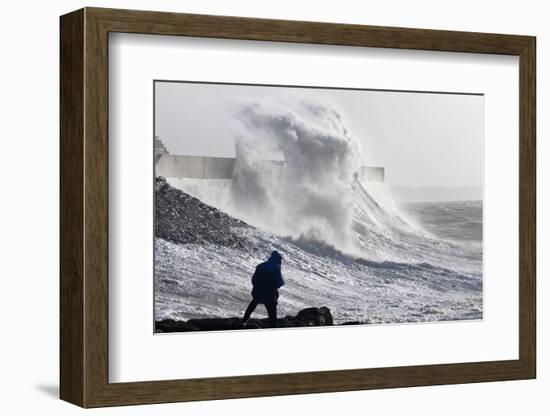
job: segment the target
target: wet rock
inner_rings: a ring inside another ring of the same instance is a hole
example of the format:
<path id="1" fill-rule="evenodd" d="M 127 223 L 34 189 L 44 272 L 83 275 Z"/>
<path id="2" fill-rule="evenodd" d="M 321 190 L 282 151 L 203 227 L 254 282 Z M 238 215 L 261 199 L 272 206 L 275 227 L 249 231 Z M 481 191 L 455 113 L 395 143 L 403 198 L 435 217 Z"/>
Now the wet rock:
<path id="1" fill-rule="evenodd" d="M 339 324 L 341 325 L 362 325 L 371 324 L 372 322 L 368 319 L 367 319 L 363 321 L 350 321 Z"/>
<path id="2" fill-rule="evenodd" d="M 305 322 L 307 326 L 314 326 L 333 325 L 333 319 L 330 310 L 326 307 L 322 307 L 320 308 L 308 308 L 303 310 L 299 312 L 296 318 L 301 321 Z"/>
<path id="3" fill-rule="evenodd" d="M 199 328 L 186 321 L 178 321 L 171 319 L 166 319 L 156 323 L 155 332 L 186 332 L 199 330 Z"/>
<path id="4" fill-rule="evenodd" d="M 170 319 L 161 320 L 156 322 L 155 328 L 157 333 L 164 332 L 180 332 L 203 331 L 230 330 L 270 328 L 269 319 L 250 319 L 245 327 L 243 327 L 241 318 L 235 317 L 229 318 L 215 318 L 193 319 L 186 321 L 177 321 Z M 291 327 L 324 326 L 333 326 L 333 319 L 329 308 L 325 307 L 317 308 L 313 307 L 302 310 L 295 316 L 288 316 L 278 319 L 278 326 L 282 328 Z"/>

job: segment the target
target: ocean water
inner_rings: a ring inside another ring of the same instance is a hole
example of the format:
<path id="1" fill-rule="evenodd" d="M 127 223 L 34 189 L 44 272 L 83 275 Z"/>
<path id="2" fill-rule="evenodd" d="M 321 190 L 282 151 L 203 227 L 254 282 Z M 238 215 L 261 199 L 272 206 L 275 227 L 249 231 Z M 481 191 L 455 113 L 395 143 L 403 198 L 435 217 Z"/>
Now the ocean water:
<path id="1" fill-rule="evenodd" d="M 283 272 L 286 284 L 280 291 L 279 315 L 295 315 L 299 310 L 313 306 L 326 306 L 330 308 L 337 324 L 352 321 L 381 324 L 482 319 L 482 268 L 481 201 L 463 202 L 433 202 L 409 204 L 398 207 L 414 226 L 393 216 L 383 233 L 366 232 L 364 223 L 356 222 L 356 239 L 363 244 L 363 257 L 343 252 L 319 240 L 276 235 L 257 227 L 237 228 L 232 231 L 249 242 L 243 247 L 225 247 L 205 242 L 201 244 L 177 244 L 157 237 L 155 244 L 155 274 L 156 278 L 155 307 L 155 319 L 182 319 L 241 316 L 250 298 L 250 278 L 256 265 L 265 259 L 274 248 L 284 255 Z M 356 221 L 363 220 L 366 212 L 358 211 Z M 258 316 L 266 315 L 261 307 L 257 309 Z M 381 220 L 372 215 L 369 222 Z M 379 258 L 382 252 L 386 253 L 386 258 Z M 377 247 L 372 252 L 368 247 Z"/>

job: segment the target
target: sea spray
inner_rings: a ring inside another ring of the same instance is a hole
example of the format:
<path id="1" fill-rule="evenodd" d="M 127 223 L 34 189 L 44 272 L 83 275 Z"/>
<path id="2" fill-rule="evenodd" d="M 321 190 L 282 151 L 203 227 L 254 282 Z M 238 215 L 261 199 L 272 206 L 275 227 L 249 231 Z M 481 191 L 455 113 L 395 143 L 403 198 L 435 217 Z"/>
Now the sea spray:
<path id="1" fill-rule="evenodd" d="M 288 237 L 303 248 L 321 250 L 323 245 L 354 257 L 379 262 L 432 263 L 454 268 L 457 250 L 462 249 L 428 232 L 409 220 L 394 203 L 386 183 L 362 181 L 359 174 L 361 153 L 368 151 L 359 147 L 358 141 L 347 127 L 341 112 L 329 105 L 312 104 L 302 101 L 289 101 L 285 103 L 262 100 L 261 102 L 240 104 L 234 116 L 240 121 L 240 129 L 234 131 L 236 160 L 232 180 L 172 179 L 168 182 L 215 207 L 258 228 L 280 237 Z"/>
<path id="2" fill-rule="evenodd" d="M 350 252 L 355 251 L 355 240 L 352 234 L 353 208 L 352 199 L 352 182 L 359 169 L 359 143 L 346 126 L 340 113 L 333 107 L 308 103 L 301 101 L 291 107 L 280 103 L 255 103 L 242 106 L 239 116 L 246 133 L 236 139 L 236 162 L 233 185 L 234 201 L 241 214 L 252 223 L 266 228 L 280 235 L 319 240 L 342 250 Z M 274 165 L 259 162 L 262 148 L 269 149 L 274 143 L 284 160 L 284 168 L 278 169 Z"/>
<path id="3" fill-rule="evenodd" d="M 251 224 L 281 236 L 288 236 L 301 245 L 324 244 L 352 256 L 378 261 L 432 260 L 430 245 L 439 243 L 419 228 L 407 222 L 394 203 L 388 187 L 382 183 L 372 184 L 362 182 L 359 177 L 361 152 L 360 143 L 347 126 L 340 111 L 330 105 L 313 104 L 306 101 L 277 102 L 267 101 L 242 104 L 237 115 L 243 127 L 235 142 L 236 162 L 231 189 L 233 204 L 229 209 L 233 214 Z"/>
<path id="4" fill-rule="evenodd" d="M 269 167 L 258 158 L 256 146 L 242 137 L 235 137 L 235 145 L 236 161 L 233 173 L 233 180 L 231 186 L 233 210 L 236 214 L 251 223 L 265 228 L 272 229 L 271 224 L 276 224 L 278 219 L 274 217 L 276 213 L 272 198 L 275 195 L 272 189 L 274 185 L 272 176 L 265 171 Z"/>

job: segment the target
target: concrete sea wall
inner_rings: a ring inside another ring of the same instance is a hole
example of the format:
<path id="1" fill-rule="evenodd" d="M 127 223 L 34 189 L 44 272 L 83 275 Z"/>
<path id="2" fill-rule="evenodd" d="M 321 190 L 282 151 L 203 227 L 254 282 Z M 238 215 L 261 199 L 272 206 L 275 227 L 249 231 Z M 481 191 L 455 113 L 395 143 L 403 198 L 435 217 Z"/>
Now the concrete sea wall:
<path id="1" fill-rule="evenodd" d="M 218 179 L 232 179 L 235 165 L 235 158 L 188 156 L 165 154 L 158 154 L 156 158 L 157 162 L 155 168 L 157 176 L 176 178 Z M 384 182 L 384 167 L 377 167 L 363 166 L 359 173 L 361 181 L 368 182 Z M 284 162 L 273 161 L 266 161 L 266 163 L 271 163 L 283 166 Z"/>
<path id="2" fill-rule="evenodd" d="M 155 167 L 157 176 L 187 178 L 218 179 L 231 179 L 232 177 L 235 164 L 235 158 L 206 157 L 186 156 L 164 154 L 159 159 Z"/>

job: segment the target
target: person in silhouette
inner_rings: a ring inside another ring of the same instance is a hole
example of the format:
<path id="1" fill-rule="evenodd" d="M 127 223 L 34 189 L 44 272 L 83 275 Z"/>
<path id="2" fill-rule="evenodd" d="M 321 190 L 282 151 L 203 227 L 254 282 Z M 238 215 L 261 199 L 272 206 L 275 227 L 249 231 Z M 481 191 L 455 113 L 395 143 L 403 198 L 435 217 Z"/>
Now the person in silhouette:
<path id="1" fill-rule="evenodd" d="M 252 300 L 249 304 L 245 312 L 243 319 L 243 327 L 247 325 L 248 320 L 258 304 L 264 304 L 268 314 L 270 325 L 273 328 L 278 326 L 277 321 L 277 305 L 279 294 L 277 290 L 285 284 L 281 272 L 282 257 L 278 251 L 273 251 L 269 259 L 265 262 L 259 264 L 256 268 L 251 280 L 253 285 L 252 294 Z"/>

